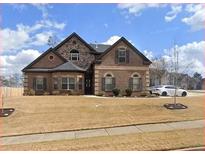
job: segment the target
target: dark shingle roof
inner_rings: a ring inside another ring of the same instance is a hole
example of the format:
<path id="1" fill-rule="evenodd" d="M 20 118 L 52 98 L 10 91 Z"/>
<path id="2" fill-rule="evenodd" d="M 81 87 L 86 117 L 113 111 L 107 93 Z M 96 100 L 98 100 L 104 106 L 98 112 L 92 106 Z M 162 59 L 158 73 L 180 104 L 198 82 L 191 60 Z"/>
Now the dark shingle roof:
<path id="1" fill-rule="evenodd" d="M 79 67 L 72 63 L 72 62 L 69 61 L 57 67 L 52 69 L 54 71 L 68 71 L 66 70 L 73 71 L 85 71 L 85 70 Z"/>
<path id="2" fill-rule="evenodd" d="M 69 61 L 65 63 L 58 66 L 54 68 L 48 69 L 50 68 L 34 68 L 28 69 L 25 71 L 30 72 L 51 72 L 66 71 L 70 71 L 74 72 L 72 71 L 76 72 L 74 71 L 78 72 L 82 72 L 86 71 L 86 70 L 79 67 L 72 63 L 72 62 Z"/>
<path id="3" fill-rule="evenodd" d="M 111 45 L 101 44 L 94 44 L 90 43 L 89 45 L 98 52 L 102 53 L 103 52 L 108 49 Z"/>

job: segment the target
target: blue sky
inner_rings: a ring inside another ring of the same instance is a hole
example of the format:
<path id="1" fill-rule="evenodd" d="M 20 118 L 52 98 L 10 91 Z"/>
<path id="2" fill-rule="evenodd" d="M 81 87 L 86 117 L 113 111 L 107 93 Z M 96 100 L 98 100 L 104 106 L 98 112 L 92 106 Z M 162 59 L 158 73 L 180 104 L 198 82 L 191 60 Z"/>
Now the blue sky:
<path id="1" fill-rule="evenodd" d="M 203 9 L 201 4 L 176 4 L 178 5 L 170 4 L 90 4 L 19 4 L 4 4 L 1 6 L 2 12 L 2 24 L 3 38 L 5 38 L 5 43 L 3 43 L 3 48 L 2 57 L 7 65 L 10 57 L 8 56 L 13 56 L 14 62 L 18 64 L 18 54 L 25 56 L 26 52 L 30 54 L 34 53 L 33 58 L 37 57 L 39 53 L 44 51 L 49 47 L 46 43 L 47 38 L 54 35 L 61 40 L 63 39 L 73 32 L 77 33 L 85 40 L 89 43 L 91 42 L 106 43 L 106 42 L 113 43 L 121 36 L 123 36 L 133 43 L 139 50 L 151 58 L 162 56 L 166 56 L 164 50 L 172 50 L 174 42 L 182 52 L 186 54 L 185 47 L 188 51 L 194 48 L 194 52 L 201 53 L 201 46 L 200 42 L 204 48 L 204 29 L 202 25 L 204 21 L 204 17 L 201 13 Z M 195 61 L 199 61 L 202 65 L 196 65 L 195 67 L 203 66 L 203 62 L 200 55 Z M 25 63 L 21 63 L 20 67 L 25 66 L 32 58 L 28 59 Z M 203 73 L 201 68 L 196 71 Z M 10 44 L 14 44 L 12 49 Z M 193 42 L 197 43 L 194 46 Z M 188 54 L 190 55 L 191 50 Z"/>

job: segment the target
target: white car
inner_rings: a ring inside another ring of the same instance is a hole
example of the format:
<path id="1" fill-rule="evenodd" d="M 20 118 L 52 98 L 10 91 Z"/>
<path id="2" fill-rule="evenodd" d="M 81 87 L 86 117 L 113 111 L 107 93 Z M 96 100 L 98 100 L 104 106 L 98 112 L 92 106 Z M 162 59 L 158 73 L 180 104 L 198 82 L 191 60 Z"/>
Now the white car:
<path id="1" fill-rule="evenodd" d="M 175 86 L 171 85 L 159 85 L 157 86 L 151 87 L 150 89 L 150 93 L 153 94 L 157 94 L 163 96 L 174 96 L 175 94 Z M 176 90 L 176 96 L 183 96 L 183 97 L 187 96 L 187 91 L 183 89 L 177 87 Z"/>

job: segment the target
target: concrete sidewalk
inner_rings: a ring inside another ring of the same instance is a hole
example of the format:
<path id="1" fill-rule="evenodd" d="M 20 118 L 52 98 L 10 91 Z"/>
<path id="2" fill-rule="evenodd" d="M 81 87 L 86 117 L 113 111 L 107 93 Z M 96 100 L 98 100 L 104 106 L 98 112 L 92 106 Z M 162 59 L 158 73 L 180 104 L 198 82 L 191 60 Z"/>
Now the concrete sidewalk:
<path id="1" fill-rule="evenodd" d="M 1 137 L 0 140 L 0 144 L 5 145 L 17 144 L 28 143 L 39 142 L 52 141 L 70 139 L 74 139 L 85 138 L 103 136 L 121 135 L 128 134 L 137 133 L 163 131 L 168 131 L 180 129 L 202 128 L 205 126 L 205 121 L 203 120 L 196 120 L 192 121 L 184 121 L 178 122 L 160 123 L 152 124 L 136 125 L 120 127 L 115 127 L 100 129 L 83 130 L 79 131 L 70 131 L 64 132 L 46 133 L 42 134 L 24 135 L 5 137 Z"/>

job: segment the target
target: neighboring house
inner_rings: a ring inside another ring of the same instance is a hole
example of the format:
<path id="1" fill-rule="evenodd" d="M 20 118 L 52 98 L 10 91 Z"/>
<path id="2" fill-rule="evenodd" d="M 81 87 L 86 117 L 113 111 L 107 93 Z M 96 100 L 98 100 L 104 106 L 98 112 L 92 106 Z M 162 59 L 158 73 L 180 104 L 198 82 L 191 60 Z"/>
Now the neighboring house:
<path id="1" fill-rule="evenodd" d="M 151 70 L 150 68 L 150 86 L 161 85 L 175 85 L 175 76 L 177 80 L 176 83 L 176 85 L 182 88 L 192 90 L 198 89 L 197 86 L 199 82 L 195 78 L 188 76 L 190 75 L 179 73 L 171 73 L 165 70 L 157 70 L 152 68 Z"/>
<path id="2" fill-rule="evenodd" d="M 87 95 L 104 93 L 109 96 L 114 88 L 119 88 L 120 90 L 124 90 L 130 87 L 133 91 L 133 95 L 137 95 L 141 91 L 145 90 L 149 85 L 149 66 L 152 62 L 148 59 L 130 43 L 123 37 L 118 40 L 117 42 L 112 45 L 94 44 L 88 44 L 79 36 L 75 33 L 73 33 L 54 48 L 50 48 L 22 70 L 24 73 L 24 89 L 25 94 L 31 89 L 35 90 L 35 94 L 54 93 L 55 92 L 63 93 L 68 91 L 74 94 L 85 94 Z"/>

